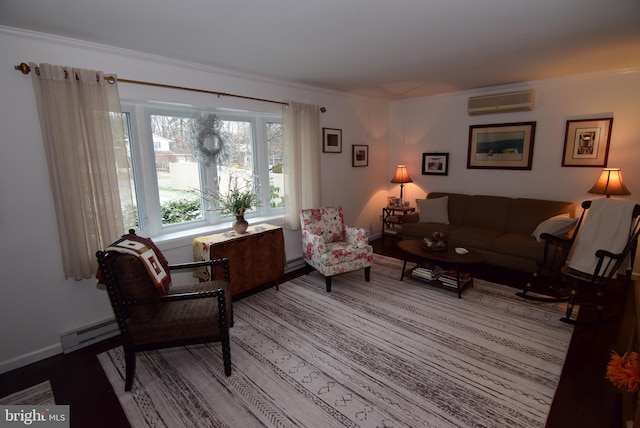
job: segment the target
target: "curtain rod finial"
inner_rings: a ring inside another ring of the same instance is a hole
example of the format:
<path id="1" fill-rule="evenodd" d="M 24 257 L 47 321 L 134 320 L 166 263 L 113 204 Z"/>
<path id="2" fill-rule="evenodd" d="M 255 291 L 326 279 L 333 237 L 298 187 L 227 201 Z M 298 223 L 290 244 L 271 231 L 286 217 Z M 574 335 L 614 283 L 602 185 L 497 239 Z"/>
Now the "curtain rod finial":
<path id="1" fill-rule="evenodd" d="M 324 107 L 321 107 L 320 110 L 323 114 L 324 113 L 328 110 Z"/>
<path id="2" fill-rule="evenodd" d="M 14 66 L 14 69 L 17 70 L 21 71 L 25 75 L 30 73 L 31 69 L 29 65 L 23 62 L 18 65 Z"/>

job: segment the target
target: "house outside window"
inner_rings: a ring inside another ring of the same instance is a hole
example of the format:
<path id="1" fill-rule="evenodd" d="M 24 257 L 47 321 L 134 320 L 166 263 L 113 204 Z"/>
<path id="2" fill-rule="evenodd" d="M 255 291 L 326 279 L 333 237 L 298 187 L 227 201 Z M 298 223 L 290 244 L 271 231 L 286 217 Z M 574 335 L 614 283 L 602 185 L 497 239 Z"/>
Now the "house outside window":
<path id="1" fill-rule="evenodd" d="M 230 177 L 252 180 L 260 189 L 261 206 L 245 214 L 249 220 L 253 217 L 282 215 L 285 199 L 283 189 L 283 135 L 281 115 L 271 113 L 215 109 L 198 109 L 183 105 L 162 107 L 147 103 L 126 101 L 122 103 L 133 171 L 136 206 L 135 223 L 140 231 L 151 236 L 203 227 L 220 223 L 228 224 L 234 219 L 219 214 L 211 202 L 210 193 L 226 191 Z"/>

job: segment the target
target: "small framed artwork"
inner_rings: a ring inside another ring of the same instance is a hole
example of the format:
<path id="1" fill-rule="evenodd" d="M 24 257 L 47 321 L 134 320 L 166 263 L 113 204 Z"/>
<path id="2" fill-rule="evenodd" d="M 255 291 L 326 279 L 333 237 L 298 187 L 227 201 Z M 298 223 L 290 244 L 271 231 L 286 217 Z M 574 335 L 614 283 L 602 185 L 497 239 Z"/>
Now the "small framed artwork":
<path id="1" fill-rule="evenodd" d="M 392 196 L 389 196 L 387 197 L 388 201 L 388 207 L 394 207 L 395 205 L 395 203 L 396 197 Z"/>
<path id="2" fill-rule="evenodd" d="M 422 162 L 422 175 L 448 175 L 448 163 L 449 153 L 423 153 Z"/>
<path id="3" fill-rule="evenodd" d="M 328 153 L 342 153 L 342 129 L 323 128 L 323 152 Z"/>
<path id="4" fill-rule="evenodd" d="M 368 145 L 352 145 L 352 167 L 364 167 L 368 166 Z"/>
<path id="5" fill-rule="evenodd" d="M 502 169 L 531 170 L 536 122 L 515 123 L 488 125 L 470 125 L 467 169 Z"/>
<path id="6" fill-rule="evenodd" d="M 613 118 L 603 118 L 601 119 L 567 120 L 566 124 L 565 139 L 562 166 L 573 167 L 607 167 L 609 146 L 612 126 Z"/>

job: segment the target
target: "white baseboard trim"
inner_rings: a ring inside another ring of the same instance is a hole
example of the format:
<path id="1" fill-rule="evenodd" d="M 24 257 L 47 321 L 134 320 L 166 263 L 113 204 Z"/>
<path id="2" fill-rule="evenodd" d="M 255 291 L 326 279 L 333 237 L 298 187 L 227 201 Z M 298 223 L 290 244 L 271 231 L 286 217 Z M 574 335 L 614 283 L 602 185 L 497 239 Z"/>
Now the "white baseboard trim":
<path id="1" fill-rule="evenodd" d="M 0 363 L 0 373 L 5 373 L 28 365 L 62 353 L 62 347 L 61 343 L 57 343 L 50 346 L 4 361 Z"/>

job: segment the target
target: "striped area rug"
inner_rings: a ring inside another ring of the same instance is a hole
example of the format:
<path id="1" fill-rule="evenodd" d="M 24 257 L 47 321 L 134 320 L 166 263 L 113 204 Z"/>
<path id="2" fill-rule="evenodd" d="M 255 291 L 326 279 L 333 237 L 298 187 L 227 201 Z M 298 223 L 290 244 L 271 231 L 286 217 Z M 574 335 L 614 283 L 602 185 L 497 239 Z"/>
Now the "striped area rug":
<path id="1" fill-rule="evenodd" d="M 53 392 L 49 380 L 25 389 L 4 397 L 0 398 L 0 405 L 31 405 L 36 406 L 40 405 L 55 404 Z"/>
<path id="2" fill-rule="evenodd" d="M 565 306 L 521 300 L 510 287 L 478 280 L 459 300 L 454 292 L 438 289 L 414 280 L 398 281 L 402 262 L 376 254 L 369 284 L 361 271 L 333 277 L 332 293 L 325 292 L 324 279 L 315 272 L 280 285 L 280 291 L 270 289 L 234 303 L 235 324 L 231 331 L 233 375 L 225 378 L 219 344 L 192 346 L 139 354 L 133 391 L 124 393 L 124 362 L 121 347 L 99 355 L 99 359 L 118 396 L 132 426 L 293 427 L 544 427 L 572 334 L 572 327 L 559 321 Z"/>

